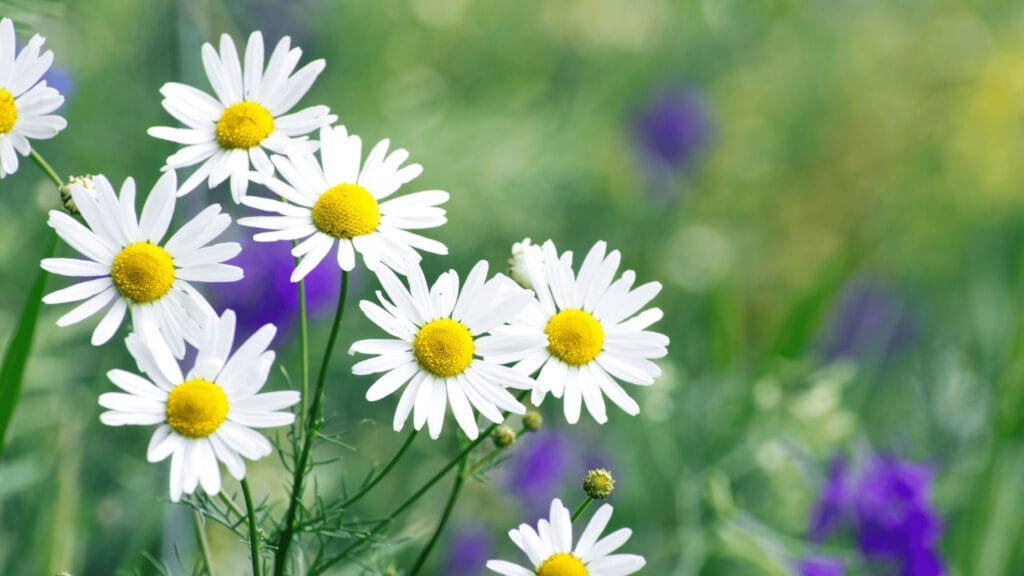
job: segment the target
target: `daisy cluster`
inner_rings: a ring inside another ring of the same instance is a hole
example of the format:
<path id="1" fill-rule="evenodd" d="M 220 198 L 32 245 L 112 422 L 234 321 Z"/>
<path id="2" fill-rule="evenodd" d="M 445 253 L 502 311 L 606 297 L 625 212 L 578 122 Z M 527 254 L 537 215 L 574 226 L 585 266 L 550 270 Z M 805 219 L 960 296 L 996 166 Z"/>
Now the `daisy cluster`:
<path id="1" fill-rule="evenodd" d="M 351 271 L 360 262 L 375 275 L 381 289 L 358 307 L 385 334 L 353 343 L 349 353 L 366 355 L 351 368 L 356 375 L 374 375 L 365 397 L 372 402 L 397 396 L 393 427 L 398 432 L 409 423 L 439 439 L 449 408 L 459 429 L 472 440 L 479 436 L 478 416 L 499 424 L 510 414 L 525 414 L 524 399 L 539 407 L 549 396 L 561 401 L 566 422 L 576 424 L 585 410 L 599 425 L 609 421 L 609 403 L 631 417 L 641 410 L 626 388 L 652 385 L 661 372 L 653 360 L 667 355 L 668 337 L 648 329 L 663 313 L 648 306 L 662 287 L 656 281 L 637 285 L 633 270 L 620 271 L 622 256 L 603 242 L 594 243 L 576 268 L 571 251 L 559 251 L 551 240 L 536 246 L 527 239 L 513 245 L 508 274 L 492 273 L 486 261 L 477 262 L 464 276 L 452 269 L 429 281 L 420 267 L 421 253 L 447 255 L 447 246 L 421 233 L 446 223 L 447 191 L 407 191 L 423 169 L 386 139 L 367 147 L 323 105 L 297 107 L 326 65 L 321 58 L 299 67 L 303 52 L 283 37 L 266 58 L 262 33 L 252 33 L 241 54 L 229 35 L 202 47 L 202 62 L 213 93 L 173 81 L 162 86 L 163 107 L 181 125 L 149 128 L 149 135 L 178 144 L 137 214 L 136 183 L 129 177 L 118 188 L 104 176 L 74 179 L 66 188 L 79 217 L 52 210 L 48 224 L 80 257 L 46 258 L 42 268 L 77 281 L 44 297 L 46 304 L 77 304 L 56 322 L 63 327 L 100 315 L 90 339 L 97 346 L 110 342 L 127 319 L 131 330 L 124 342 L 138 370 L 111 370 L 107 376 L 118 390 L 99 397 L 104 424 L 155 426 L 146 456 L 152 463 L 170 458 L 169 492 L 174 502 L 198 489 L 212 496 L 221 491 L 221 463 L 234 478 L 244 479 L 246 463 L 271 454 L 274 445 L 256 429 L 291 425 L 298 391 L 261 392 L 276 357 L 268 348 L 277 328 L 269 323 L 235 347 L 236 312 L 216 312 L 200 290 L 206 284 L 240 281 L 246 271 L 228 262 L 242 251 L 238 243 L 216 241 L 233 223 L 217 203 L 207 206 L 182 225 L 173 227 L 177 198 L 204 184 L 213 189 L 227 182 L 231 201 L 256 211 L 236 223 L 255 230 L 255 242 L 288 242 L 297 261 L 290 281 L 300 282 L 319 265 Z M 633 573 L 645 565 L 641 556 L 612 554 L 630 537 L 626 528 L 599 539 L 612 514 L 611 505 L 600 507 L 574 547 L 569 513 L 557 498 L 536 530 L 524 524 L 509 535 L 530 559 L 528 568 L 495 559 L 487 567 L 508 576 L 608 576 Z M 39 79 L 52 61 L 52 53 L 38 54 L 43 41 L 37 35 L 15 59 L 13 25 L 5 18 L 0 26 L 0 178 L 17 170 L 17 155 L 29 153 L 28 138 L 48 138 L 64 127 L 63 119 L 50 115 L 63 98 Z M 187 369 L 181 365 L 190 347 L 196 354 Z M 250 193 L 269 190 L 270 198 Z"/>

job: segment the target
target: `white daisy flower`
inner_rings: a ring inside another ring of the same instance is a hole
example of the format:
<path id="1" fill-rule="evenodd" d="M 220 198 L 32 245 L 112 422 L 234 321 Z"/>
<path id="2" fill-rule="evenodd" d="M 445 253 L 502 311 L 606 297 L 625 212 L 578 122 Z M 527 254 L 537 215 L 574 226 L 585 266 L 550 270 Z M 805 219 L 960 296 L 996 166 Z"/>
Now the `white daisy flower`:
<path id="1" fill-rule="evenodd" d="M 177 357 L 184 357 L 185 340 L 195 345 L 200 337 L 202 326 L 215 313 L 203 296 L 193 287 L 192 282 L 230 282 L 243 278 L 242 268 L 222 263 L 237 255 L 242 250 L 238 243 L 230 242 L 207 245 L 230 225 L 231 218 L 220 211 L 220 205 L 211 205 L 163 242 L 171 222 L 176 202 L 176 177 L 173 170 L 162 175 L 147 198 L 140 219 L 136 215 L 136 190 L 133 178 L 126 179 L 117 197 L 105 176 L 94 177 L 94 188 L 88 189 L 79 184 L 70 186 L 71 196 L 86 225 L 60 211 L 51 211 L 48 223 L 62 239 L 87 259 L 47 258 L 41 262 L 42 268 L 52 273 L 67 276 L 92 278 L 46 295 L 42 300 L 48 304 L 86 301 L 58 319 L 57 325 L 62 327 L 80 322 L 113 303 L 93 332 L 92 345 L 101 345 L 111 338 L 121 324 L 127 310 L 131 309 L 133 330 L 140 331 L 147 325 L 155 326 L 167 341 Z"/>
<path id="2" fill-rule="evenodd" d="M 187 128 L 154 127 L 147 130 L 151 136 L 186 145 L 167 159 L 167 168 L 177 169 L 202 163 L 182 185 L 178 195 L 189 193 L 205 179 L 211 189 L 229 178 L 232 197 L 237 204 L 245 195 L 250 178 L 250 163 L 261 175 L 273 175 L 274 167 L 264 149 L 282 153 L 292 144 L 312 150 L 316 144 L 307 141 L 305 135 L 336 120 L 327 106 L 313 106 L 286 115 L 308 91 L 325 66 L 324 59 L 315 60 L 292 74 L 303 52 L 298 48 L 290 49 L 290 38 L 286 36 L 279 41 L 264 71 L 264 49 L 262 33 L 255 31 L 249 37 L 242 67 L 233 40 L 226 34 L 221 37 L 219 54 L 209 42 L 202 46 L 203 65 L 217 98 L 186 84 L 166 83 L 161 89 L 163 107 Z"/>
<path id="3" fill-rule="evenodd" d="M 528 557 L 532 567 L 528 568 L 503 560 L 489 560 L 486 565 L 488 569 L 506 576 L 624 576 L 636 572 L 645 566 L 646 562 L 642 556 L 630 554 L 612 554 L 630 538 L 632 531 L 628 528 L 623 528 L 599 539 L 611 517 L 614 508 L 608 504 L 601 506 L 591 519 L 574 548 L 572 523 L 569 511 L 559 499 L 553 499 L 550 509 L 550 519 L 540 519 L 536 530 L 525 523 L 509 532 L 510 538 Z"/>
<path id="4" fill-rule="evenodd" d="M 19 167 L 18 153 L 27 157 L 32 150 L 28 139 L 51 139 L 68 125 L 62 117 L 50 114 L 63 104 L 65 98 L 56 90 L 40 80 L 53 62 L 53 52 L 48 50 L 39 54 L 45 40 L 41 35 L 34 35 L 26 46 L 16 55 L 16 40 L 13 22 L 7 17 L 0 20 L 0 179 L 15 172 Z"/>
<path id="5" fill-rule="evenodd" d="M 481 260 L 470 272 L 460 294 L 458 274 L 453 270 L 441 275 L 429 290 L 418 264 L 409 264 L 407 289 L 392 271 L 384 267 L 376 273 L 385 293 L 376 293 L 381 305 L 364 300 L 359 305 L 366 316 L 395 338 L 362 340 L 353 344 L 349 353 L 372 354 L 376 357 L 359 362 L 352 369 L 356 375 L 384 373 L 366 392 L 367 401 L 376 401 L 395 392 L 405 384 L 393 421 L 394 429 L 399 432 L 414 409 L 414 426 L 418 431 L 427 422 L 431 438 L 439 438 L 448 403 L 461 429 L 473 440 L 478 436 L 478 429 L 472 407 L 497 424 L 504 420 L 501 410 L 523 415 L 525 408 L 505 388 L 532 389 L 534 382 L 526 376 L 508 367 L 476 357 L 478 347 L 497 337 L 483 336 L 516 315 L 531 300 L 531 294 L 500 274 L 486 281 L 488 265 Z M 506 337 L 500 345 L 513 348 L 536 346 L 537 337 Z"/>
<path id="6" fill-rule="evenodd" d="M 512 256 L 509 260 L 509 276 L 521 286 L 528 289 L 534 289 L 530 277 L 539 275 L 544 276 L 544 260 L 542 247 L 531 243 L 531 238 L 524 238 L 523 242 L 513 243 Z"/>
<path id="7" fill-rule="evenodd" d="M 423 172 L 419 163 L 401 167 L 410 154 L 402 148 L 388 153 L 389 140 L 385 139 L 374 146 L 360 170 L 362 144 L 358 136 L 348 134 L 344 126 L 320 129 L 320 163 L 311 152 L 291 149 L 286 157 L 274 156 L 273 161 L 288 183 L 272 178 L 265 181 L 266 186 L 282 197 L 286 202 L 252 197 L 246 198 L 244 204 L 263 211 L 274 212 L 280 216 L 240 218 L 238 224 L 270 230 L 253 236 L 256 241 L 269 241 L 306 239 L 293 249 L 293 255 L 303 258 L 290 277 L 293 282 L 299 281 L 324 259 L 337 241 L 337 262 L 344 271 L 352 270 L 355 265 L 355 253 L 360 252 L 368 268 L 376 270 L 382 264 L 402 274 L 406 273 L 407 263 L 420 262 L 416 249 L 437 254 L 448 254 L 444 244 L 408 231 L 436 227 L 446 223 L 445 210 L 436 206 L 448 201 L 449 193 L 439 190 L 423 191 L 380 202 Z"/>
<path id="8" fill-rule="evenodd" d="M 102 393 L 98 403 L 109 410 L 100 415 L 101 422 L 111 426 L 136 425 L 159 425 L 150 440 L 146 459 L 158 463 L 171 455 L 170 478 L 170 497 L 177 502 L 183 494 L 192 494 L 199 484 L 208 495 L 216 495 L 222 486 L 218 462 L 223 462 L 230 474 L 240 481 L 245 475 L 246 467 L 242 457 L 255 461 L 273 452 L 272 443 L 252 428 L 266 428 L 290 425 L 295 419 L 292 413 L 278 411 L 299 403 L 300 394 L 296 391 L 259 392 L 264 386 L 276 354 L 267 349 L 277 329 L 272 324 L 264 325 L 232 353 L 236 319 L 233 310 L 228 310 L 219 318 L 214 319 L 205 327 L 193 368 L 184 376 L 163 339 L 153 330 L 129 335 L 126 344 L 138 367 L 148 378 L 117 369 L 108 372 L 109 379 L 124 392 Z"/>
<path id="9" fill-rule="evenodd" d="M 543 246 L 543 266 L 535 265 L 523 268 L 537 296 L 509 326 L 496 330 L 495 334 L 531 334 L 543 336 L 544 344 L 531 350 L 495 347 L 479 349 L 484 358 L 499 363 L 517 362 L 514 368 L 530 376 L 540 369 L 532 400 L 538 406 L 549 391 L 557 398 L 564 398 L 564 412 L 568 423 L 577 423 L 583 403 L 596 422 L 605 423 L 607 419 L 604 395 L 630 415 L 639 414 L 639 406 L 612 377 L 635 385 L 651 385 L 662 370 L 649 359 L 664 357 L 667 353 L 668 337 L 645 329 L 663 316 L 657 307 L 640 312 L 661 290 L 661 283 L 651 282 L 632 289 L 636 274 L 629 269 L 613 282 L 620 263 L 619 251 L 607 253 L 605 242 L 597 242 L 586 256 L 578 275 L 574 277 L 571 251 L 559 255 L 550 239 Z"/>

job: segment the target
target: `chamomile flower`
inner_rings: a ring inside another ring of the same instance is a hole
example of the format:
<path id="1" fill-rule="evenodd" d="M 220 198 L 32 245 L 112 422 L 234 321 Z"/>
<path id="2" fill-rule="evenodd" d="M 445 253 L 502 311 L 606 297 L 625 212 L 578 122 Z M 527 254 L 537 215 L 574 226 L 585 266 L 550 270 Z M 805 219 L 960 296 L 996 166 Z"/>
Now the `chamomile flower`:
<path id="1" fill-rule="evenodd" d="M 271 442 L 253 429 L 286 426 L 294 421 L 294 414 L 279 411 L 299 403 L 300 395 L 295 391 L 260 393 L 276 355 L 267 349 L 277 329 L 271 323 L 262 327 L 232 353 L 236 320 L 233 311 L 227 309 L 221 317 L 212 319 L 204 329 L 193 367 L 185 376 L 162 337 L 152 329 L 129 335 L 125 342 L 143 376 L 117 369 L 108 372 L 108 379 L 124 392 L 102 393 L 98 403 L 109 410 L 100 415 L 101 422 L 111 426 L 136 425 L 158 425 L 150 440 L 146 458 L 151 462 L 160 462 L 170 456 L 170 498 L 177 502 L 185 494 L 192 494 L 199 484 L 208 495 L 216 495 L 221 490 L 221 476 L 218 462 L 222 462 L 233 477 L 241 481 L 247 469 L 242 457 L 255 461 L 273 452 Z"/>
<path id="2" fill-rule="evenodd" d="M 209 42 L 202 46 L 202 62 L 217 99 L 191 86 L 178 83 L 166 83 L 161 89 L 164 108 L 186 128 L 154 127 L 147 132 L 152 136 L 186 145 L 167 159 L 167 168 L 178 169 L 202 163 L 182 184 L 179 195 L 186 194 L 206 179 L 211 189 L 229 178 L 232 197 L 237 204 L 244 197 L 250 180 L 250 164 L 262 175 L 272 175 L 275 169 L 264 149 L 282 153 L 290 146 L 298 145 L 314 151 L 315 143 L 307 141 L 305 135 L 336 120 L 327 106 L 312 106 L 293 113 L 288 113 L 308 91 L 325 66 L 324 59 L 315 60 L 293 73 L 302 53 L 301 48 L 290 48 L 290 38 L 286 36 L 278 42 L 264 71 L 264 47 L 262 34 L 257 31 L 250 35 L 244 54 L 244 66 L 240 64 L 234 41 L 226 34 L 221 37 L 219 54 Z"/>
<path id="3" fill-rule="evenodd" d="M 344 126 L 335 128 L 325 127 L 320 130 L 320 163 L 311 152 L 291 149 L 286 157 L 274 156 L 273 161 L 288 183 L 272 178 L 265 181 L 266 186 L 282 197 L 286 202 L 253 197 L 246 198 L 244 204 L 260 210 L 279 214 L 275 216 L 240 218 L 239 225 L 272 230 L 254 235 L 255 241 L 304 240 L 293 249 L 293 255 L 303 258 L 292 275 L 292 282 L 299 281 L 323 260 L 337 242 L 337 262 L 341 269 L 348 271 L 355 267 L 355 253 L 360 252 L 368 268 L 375 270 L 382 264 L 402 274 L 420 259 L 417 249 L 437 254 L 448 254 L 444 244 L 408 231 L 436 227 L 446 223 L 445 210 L 436 206 L 448 200 L 448 192 L 436 190 L 418 192 L 383 201 L 423 171 L 419 163 L 401 167 L 408 157 L 407 150 L 397 149 L 388 154 L 389 140 L 385 139 L 374 146 L 360 170 L 362 143 L 358 136 L 348 134 Z"/>
<path id="4" fill-rule="evenodd" d="M 515 348 L 535 346 L 537 338 L 529 335 L 504 337 L 500 344 L 488 343 L 495 336 L 483 336 L 516 315 L 532 296 L 501 274 L 487 280 L 488 263 L 481 261 L 470 271 L 460 294 L 458 274 L 453 270 L 441 275 L 429 290 L 418 264 L 410 264 L 408 270 L 408 290 L 391 270 L 383 268 L 376 273 L 385 292 L 377 294 L 380 304 L 362 300 L 360 307 L 367 317 L 395 338 L 362 340 L 353 344 L 349 352 L 376 355 L 353 366 L 353 374 L 383 374 L 366 392 L 367 401 L 376 401 L 394 393 L 404 386 L 393 421 L 394 430 L 401 430 L 412 411 L 414 427 L 418 430 L 427 422 L 431 438 L 439 438 L 448 404 L 461 429 L 473 440 L 479 435 L 473 408 L 495 423 L 504 421 L 501 410 L 523 415 L 525 408 L 506 388 L 531 389 L 534 382 L 514 369 L 476 357 L 478 346 L 487 345 Z"/>
<path id="5" fill-rule="evenodd" d="M 46 39 L 36 34 L 21 51 L 16 54 L 16 40 L 13 22 L 7 17 L 0 21 L 0 179 L 17 171 L 19 165 L 18 154 L 28 156 L 32 150 L 28 139 L 51 139 L 66 127 L 67 123 L 62 117 L 51 114 L 64 103 L 64 98 L 58 91 L 40 80 L 53 62 L 53 52 L 48 50 L 39 54 Z"/>
<path id="6" fill-rule="evenodd" d="M 507 576 L 624 576 L 636 572 L 645 566 L 646 562 L 642 556 L 630 554 L 612 554 L 630 538 L 632 531 L 626 527 L 600 538 L 613 513 L 612 505 L 602 505 L 591 519 L 574 548 L 572 523 L 569 511 L 558 498 L 551 502 L 549 519 L 540 519 L 536 529 L 524 523 L 509 532 L 510 539 L 528 556 L 530 568 L 502 560 L 489 560 L 485 566 L 494 572 Z"/>
<path id="7" fill-rule="evenodd" d="M 47 305 L 85 301 L 57 320 L 58 327 L 75 324 L 110 306 L 92 334 L 92 345 L 100 345 L 108 341 L 120 326 L 127 311 L 131 309 L 133 330 L 142 331 L 147 325 L 156 327 L 179 359 L 185 352 L 185 341 L 195 344 L 201 334 L 202 325 L 216 313 L 191 282 L 227 282 L 242 279 L 243 269 L 222 263 L 239 254 L 240 244 L 230 242 L 208 245 L 229 226 L 231 218 L 220 211 L 220 205 L 211 205 L 163 242 L 171 223 L 176 201 L 176 177 L 173 170 L 161 176 L 146 200 L 140 218 L 136 216 L 136 188 L 132 178 L 125 179 L 118 198 L 105 176 L 96 176 L 90 189 L 78 183 L 70 186 L 70 194 L 86 225 L 60 211 L 51 210 L 48 223 L 58 235 L 86 258 L 46 258 L 41 263 L 42 268 L 55 274 L 89 279 L 49 294 L 42 299 Z"/>
<path id="8" fill-rule="evenodd" d="M 578 422 L 583 403 L 593 418 L 601 424 L 607 421 L 604 395 L 629 415 L 639 414 L 639 407 L 615 379 L 638 385 L 651 385 L 662 370 L 649 359 L 666 356 L 669 339 L 662 334 L 645 329 L 663 316 L 661 310 L 654 308 L 639 312 L 662 288 L 656 281 L 633 288 L 635 273 L 629 269 L 617 280 L 613 280 L 620 263 L 619 251 L 607 253 L 605 242 L 597 242 L 586 256 L 578 275 L 573 275 L 571 251 L 559 256 L 551 240 L 543 244 L 542 266 L 537 258 L 530 260 L 534 265 L 521 267 L 537 296 L 508 327 L 499 328 L 495 334 L 534 334 L 544 338 L 541 346 L 528 350 L 495 347 L 479 350 L 484 358 L 499 363 L 517 362 L 514 368 L 529 376 L 540 370 L 531 401 L 538 406 L 549 392 L 558 398 L 564 397 L 564 413 L 569 424 Z"/>

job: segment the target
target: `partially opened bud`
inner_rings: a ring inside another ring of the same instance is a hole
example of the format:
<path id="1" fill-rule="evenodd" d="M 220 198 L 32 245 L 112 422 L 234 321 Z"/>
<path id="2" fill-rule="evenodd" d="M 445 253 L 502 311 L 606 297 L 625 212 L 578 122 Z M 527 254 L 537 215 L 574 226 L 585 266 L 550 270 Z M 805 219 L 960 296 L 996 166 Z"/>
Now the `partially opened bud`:
<path id="1" fill-rule="evenodd" d="M 539 274 L 544 275 L 544 260 L 543 251 L 540 246 L 532 244 L 530 238 L 526 238 L 521 242 L 513 244 L 512 256 L 509 260 L 509 275 L 522 287 L 528 289 L 535 289 L 531 278 Z"/>
<path id="2" fill-rule="evenodd" d="M 610 496 L 614 489 L 614 480 L 611 474 L 608 470 L 602 468 L 600 469 L 594 469 L 587 472 L 583 484 L 583 489 L 588 496 L 595 499 L 605 499 Z"/>

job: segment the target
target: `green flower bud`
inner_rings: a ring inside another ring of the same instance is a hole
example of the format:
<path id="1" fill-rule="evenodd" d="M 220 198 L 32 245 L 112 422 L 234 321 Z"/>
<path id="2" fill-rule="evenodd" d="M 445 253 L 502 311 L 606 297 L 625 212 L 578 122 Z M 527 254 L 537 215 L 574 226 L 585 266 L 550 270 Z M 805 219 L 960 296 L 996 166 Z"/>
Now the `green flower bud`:
<path id="1" fill-rule="evenodd" d="M 607 498 L 614 491 L 614 480 L 611 474 L 608 470 L 602 468 L 588 471 L 585 476 L 583 484 L 583 490 L 591 498 L 602 500 Z"/>

